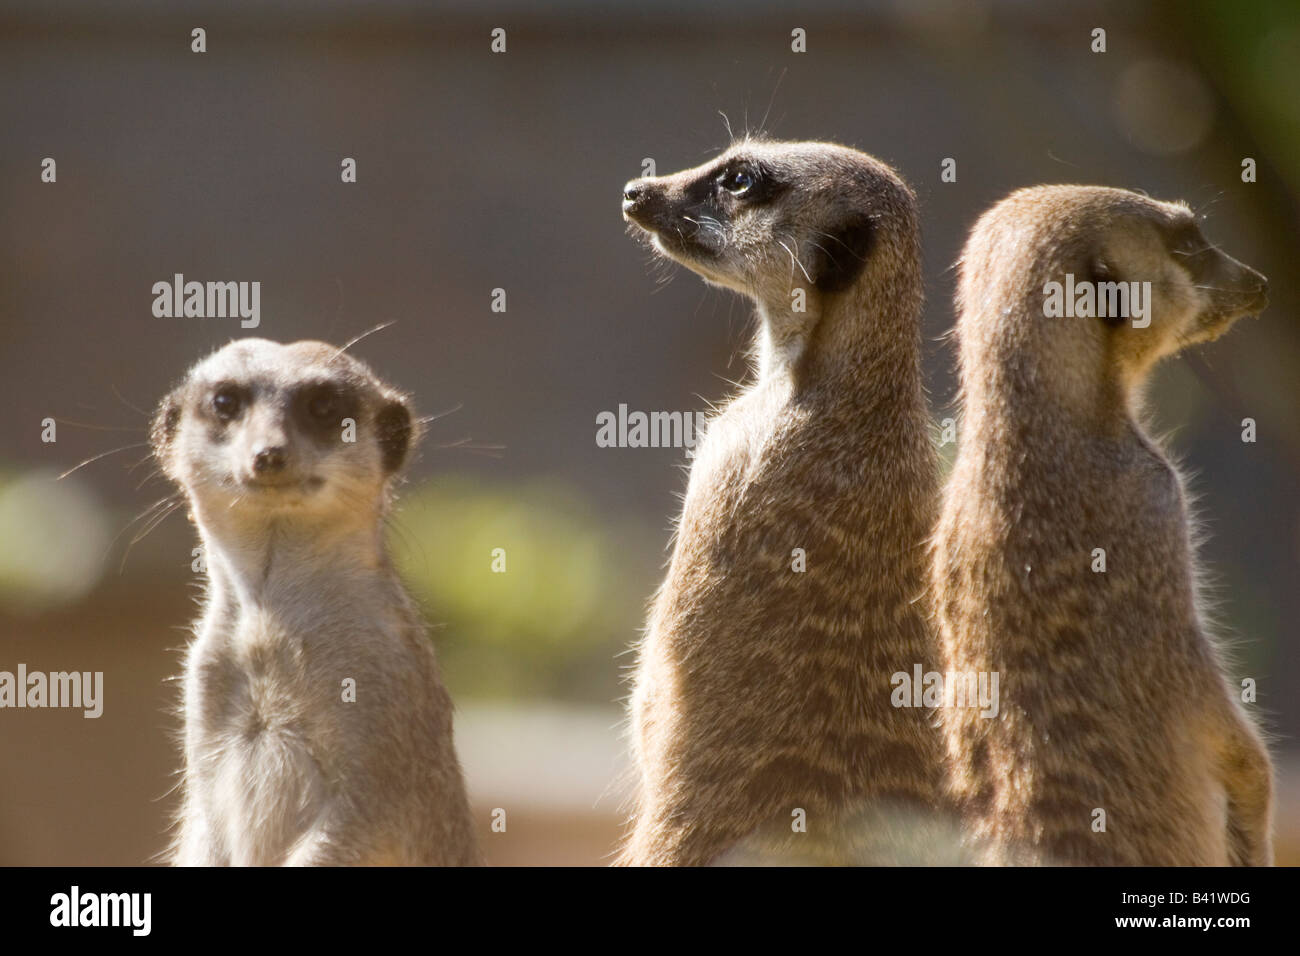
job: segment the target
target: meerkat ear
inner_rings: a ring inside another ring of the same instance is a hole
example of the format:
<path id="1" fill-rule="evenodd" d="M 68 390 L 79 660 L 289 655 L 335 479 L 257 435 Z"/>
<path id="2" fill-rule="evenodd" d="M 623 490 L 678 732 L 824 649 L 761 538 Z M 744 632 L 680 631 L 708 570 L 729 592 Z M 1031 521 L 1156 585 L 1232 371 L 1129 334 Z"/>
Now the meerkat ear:
<path id="1" fill-rule="evenodd" d="M 381 451 L 384 470 L 388 475 L 395 472 L 403 465 L 412 444 L 413 428 L 411 412 L 406 402 L 401 399 L 392 399 L 383 404 L 376 413 L 375 426 L 378 443 Z"/>
<path id="2" fill-rule="evenodd" d="M 150 443 L 153 453 L 160 461 L 165 460 L 175 436 L 182 414 L 181 389 L 178 388 L 166 395 L 159 404 L 150 426 Z"/>
<path id="3" fill-rule="evenodd" d="M 872 221 L 867 215 L 856 215 L 843 224 L 838 230 L 816 236 L 812 248 L 812 260 L 809 271 L 816 289 L 824 293 L 842 292 L 854 283 L 865 264 L 873 244 L 874 230 Z"/>

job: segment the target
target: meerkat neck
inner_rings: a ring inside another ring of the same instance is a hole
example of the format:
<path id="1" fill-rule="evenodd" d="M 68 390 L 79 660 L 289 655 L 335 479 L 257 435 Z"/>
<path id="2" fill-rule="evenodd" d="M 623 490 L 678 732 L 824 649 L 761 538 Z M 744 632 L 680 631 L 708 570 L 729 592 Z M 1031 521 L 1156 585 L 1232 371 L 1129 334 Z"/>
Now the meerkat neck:
<path id="1" fill-rule="evenodd" d="M 805 328 L 817 321 L 817 316 L 794 312 L 787 306 L 774 307 L 759 300 L 757 307 L 759 319 L 756 347 L 758 381 L 765 383 L 778 379 L 792 377 L 808 344 Z"/>
<path id="2" fill-rule="evenodd" d="M 274 604 L 276 593 L 297 593 L 305 580 L 312 579 L 315 585 L 332 593 L 365 585 L 391 573 L 379 518 L 365 521 L 317 521 L 294 515 L 216 528 L 207 520 L 200 524 L 209 579 L 214 594 L 234 599 L 239 606 Z"/>
<path id="3" fill-rule="evenodd" d="M 884 302 L 855 290 L 814 303 L 809 301 L 807 312 L 795 313 L 786 305 L 759 304 L 758 375 L 760 381 L 787 376 L 795 386 L 830 385 L 853 392 L 890 390 L 902 386 L 920 386 L 920 345 L 918 327 L 919 297 L 911 311 L 906 301 Z M 877 367 L 881 374 L 871 374 Z"/>
<path id="4" fill-rule="evenodd" d="M 1017 322 L 996 321 L 993 316 L 962 318 L 962 326 L 1004 329 L 1003 339 L 972 344 L 972 353 L 963 359 L 962 388 L 965 419 L 963 430 L 989 439 L 980 447 L 1011 456 L 1023 456 L 1023 443 L 1048 450 L 1046 440 L 1036 444 L 1034 434 L 1060 436 L 1059 422 L 1068 421 L 1074 425 L 1065 435 L 1116 437 L 1134 425 L 1135 388 L 1114 374 L 1111 359 L 1082 342 L 1078 349 L 1062 349 L 1040 340 L 1062 332 L 1043 323 L 1041 315 L 1026 314 Z M 1007 443 L 996 436 L 1016 435 L 1016 443 Z"/>

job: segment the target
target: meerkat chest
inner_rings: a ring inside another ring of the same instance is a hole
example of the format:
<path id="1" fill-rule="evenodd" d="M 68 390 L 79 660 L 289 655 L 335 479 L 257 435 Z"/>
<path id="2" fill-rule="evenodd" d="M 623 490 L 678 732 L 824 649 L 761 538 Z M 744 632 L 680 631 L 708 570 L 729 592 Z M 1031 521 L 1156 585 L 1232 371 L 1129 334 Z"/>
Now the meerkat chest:
<path id="1" fill-rule="evenodd" d="M 773 445 L 784 417 L 781 396 L 769 389 L 759 388 L 743 394 L 710 420 L 698 444 L 687 493 L 686 508 L 688 512 L 694 507 L 724 506 L 728 500 L 741 494 L 747 480 Z"/>
<path id="2" fill-rule="evenodd" d="M 204 633 L 195 649 L 187 705 L 204 741 L 210 748 L 239 759 L 267 755 L 251 744 L 275 737 L 296 741 L 311 749 L 326 751 L 336 717 L 339 682 L 331 677 L 327 651 L 320 646 L 320 635 L 271 611 L 252 610 L 241 613 L 228 629 L 213 629 Z"/>
<path id="3" fill-rule="evenodd" d="M 310 639 L 268 613 L 241 614 L 231 627 L 205 629 L 192 650 L 186 684 L 188 766 L 210 828 L 235 865 L 279 864 L 330 798 L 332 780 L 337 776 L 338 730 L 327 675 L 314 663 Z"/>

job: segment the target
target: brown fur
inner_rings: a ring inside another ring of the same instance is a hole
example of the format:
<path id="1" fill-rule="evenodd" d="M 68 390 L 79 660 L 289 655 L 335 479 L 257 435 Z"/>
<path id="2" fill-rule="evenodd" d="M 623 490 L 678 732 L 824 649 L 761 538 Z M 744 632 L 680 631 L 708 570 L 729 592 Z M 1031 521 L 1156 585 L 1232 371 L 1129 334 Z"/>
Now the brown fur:
<path id="1" fill-rule="evenodd" d="M 634 749 L 641 780 L 634 827 L 618 862 L 651 865 L 773 861 L 831 863 L 912 861 L 937 799 L 941 744 L 927 711 L 891 707 L 891 674 L 933 660 L 933 641 L 918 601 L 924 589 L 924 544 L 937 504 L 937 471 L 919 370 L 920 248 L 915 197 L 890 168 L 865 154 L 826 143 L 742 143 L 700 168 L 629 184 L 625 213 L 654 236 L 656 247 L 706 277 L 752 297 L 759 310 L 757 378 L 710 421 L 692 469 L 668 574 L 653 604 L 639 659 L 632 702 Z M 717 179 L 740 167 L 764 176 L 755 200 L 729 195 Z M 808 292 L 807 313 L 791 311 L 791 288 Z M 807 571 L 792 571 L 792 550 L 806 550 Z M 796 809 L 806 811 L 807 833 L 791 832 Z"/>
<path id="2" fill-rule="evenodd" d="M 420 431 L 407 398 L 378 379 L 364 364 L 324 343 L 240 339 L 201 361 L 159 406 L 152 432 L 153 449 L 165 472 L 182 490 L 202 540 L 207 568 L 205 604 L 186 655 L 182 707 L 185 721 L 183 799 L 172 860 L 182 865 L 464 865 L 481 863 L 461 769 L 454 749 L 452 704 L 422 619 L 389 561 L 383 532 L 392 486 Z M 343 701 L 342 681 L 355 680 L 355 701 Z M 355 441 L 344 441 L 343 419 L 355 422 Z M 238 400 L 222 415 L 216 401 L 223 396 Z M 268 455 L 278 450 L 281 465 L 269 467 Z"/>
<path id="3" fill-rule="evenodd" d="M 1000 673 L 1001 714 L 988 721 L 969 708 L 942 712 L 956 795 L 963 805 L 971 836 L 993 862 L 1144 865 L 1269 864 L 1271 765 L 1259 733 L 1244 711 L 1199 609 L 1189 519 L 1181 476 L 1141 424 L 1139 389 L 1152 364 L 1185 345 L 1218 337 L 1237 317 L 1263 309 L 1265 279 L 1206 243 L 1187 208 L 1112 189 L 1061 186 L 1020 190 L 987 212 L 975 227 L 964 252 L 958 298 L 961 384 L 964 408 L 960 447 L 935 538 L 933 576 L 946 671 Z M 1044 284 L 1067 274 L 1153 283 L 1149 328 L 1092 318 L 1044 317 Z M 1105 548 L 1107 571 L 1092 571 L 1093 548 Z M 1106 832 L 1092 831 L 1094 808 L 1106 811 Z"/>

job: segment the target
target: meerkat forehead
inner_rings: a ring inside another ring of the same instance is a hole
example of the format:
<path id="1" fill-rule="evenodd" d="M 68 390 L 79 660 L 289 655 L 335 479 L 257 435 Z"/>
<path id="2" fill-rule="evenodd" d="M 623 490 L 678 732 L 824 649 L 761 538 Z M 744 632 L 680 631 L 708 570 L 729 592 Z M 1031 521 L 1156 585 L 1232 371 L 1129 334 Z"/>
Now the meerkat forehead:
<path id="1" fill-rule="evenodd" d="M 985 212 L 972 230 L 962 254 L 960 296 L 970 302 L 985 296 L 981 291 L 996 285 L 999 296 L 1029 289 L 1063 269 L 1079 271 L 1100 267 L 1108 273 L 1121 259 L 1129 271 L 1157 274 L 1166 268 L 1170 254 L 1208 248 L 1194 213 L 1183 201 L 1160 201 L 1123 189 L 1096 186 L 1056 185 L 1024 188 L 1013 193 Z"/>
<path id="2" fill-rule="evenodd" d="M 1004 232 L 1010 229 L 1020 231 L 1027 225 L 1054 238 L 1058 245 L 1077 237 L 1095 238 L 1109 227 L 1146 224 L 1163 233 L 1195 226 L 1196 216 L 1183 201 L 1160 201 L 1132 191 L 1110 187 L 1067 185 L 1051 185 L 1024 188 L 1015 192 L 989 210 L 980 220 L 973 235 Z"/>
<path id="3" fill-rule="evenodd" d="M 708 182 L 734 168 L 739 170 L 751 165 L 764 175 L 760 183 L 771 188 L 773 199 L 781 191 L 794 187 L 802 191 L 829 190 L 838 196 L 854 198 L 855 186 L 860 188 L 862 200 L 894 195 L 914 200 L 913 194 L 898 174 L 886 164 L 859 150 L 833 143 L 817 141 L 796 142 L 787 141 L 744 140 L 733 145 L 713 160 L 676 176 Z"/>
<path id="4" fill-rule="evenodd" d="M 385 389 L 384 385 L 365 364 L 327 343 L 307 340 L 284 344 L 264 339 L 241 339 L 231 343 L 199 362 L 187 376 L 187 382 L 192 384 L 231 381 L 268 390 L 290 389 L 301 384 L 328 381 L 348 386 L 360 392 Z"/>

